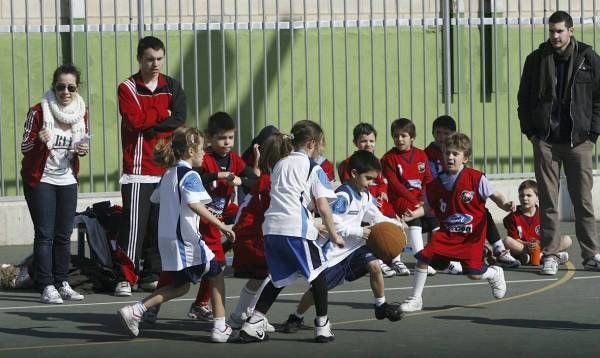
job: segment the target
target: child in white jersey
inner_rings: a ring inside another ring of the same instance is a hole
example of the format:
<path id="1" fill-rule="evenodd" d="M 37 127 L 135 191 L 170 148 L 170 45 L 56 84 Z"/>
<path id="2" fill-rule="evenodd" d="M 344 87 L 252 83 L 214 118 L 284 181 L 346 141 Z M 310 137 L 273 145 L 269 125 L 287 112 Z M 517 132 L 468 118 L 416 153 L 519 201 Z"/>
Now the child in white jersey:
<path id="1" fill-rule="evenodd" d="M 265 255 L 272 280 L 263 289 L 252 316 L 247 319 L 240 332 L 240 338 L 247 342 L 264 340 L 266 336 L 265 329 L 265 315 L 283 288 L 292 283 L 301 273 L 311 284 L 311 289 L 315 302 L 317 316 L 315 320 L 315 341 L 320 342 L 328 342 L 334 340 L 327 314 L 327 283 L 323 272 L 327 266 L 325 257 L 320 246 L 316 242 L 318 230 L 313 223 L 309 208 L 314 204 L 319 214 L 333 244 L 343 246 L 344 242 L 335 229 L 329 204 L 335 200 L 336 196 L 324 171 L 310 159 L 319 155 L 324 139 L 323 131 L 319 125 L 311 121 L 304 120 L 295 123 L 289 136 L 273 136 L 264 143 L 259 163 L 260 168 L 271 172 L 271 200 L 262 227 L 265 245 Z"/>
<path id="2" fill-rule="evenodd" d="M 225 323 L 225 300 L 223 268 L 214 258 L 213 252 L 206 246 L 197 229 L 199 215 L 218 227 L 231 240 L 235 240 L 235 234 L 209 212 L 205 206 L 211 199 L 202 184 L 199 174 L 191 168 L 202 165 L 204 139 L 202 134 L 198 129 L 181 127 L 174 131 L 170 142 L 160 141 L 154 150 L 155 160 L 164 167 L 169 167 L 152 195 L 151 200 L 160 204 L 158 231 L 158 242 L 162 264 L 163 274 L 171 275 L 171 284 L 157 289 L 143 300 L 132 305 L 124 307 L 118 311 L 123 324 L 131 335 L 136 337 L 139 333 L 138 327 L 144 312 L 151 308 L 186 294 L 190 287 L 190 282 L 195 284 L 204 276 L 209 277 L 212 282 L 212 298 L 214 313 L 214 326 L 211 333 L 211 341 L 220 343 L 228 341 L 233 329 Z"/>

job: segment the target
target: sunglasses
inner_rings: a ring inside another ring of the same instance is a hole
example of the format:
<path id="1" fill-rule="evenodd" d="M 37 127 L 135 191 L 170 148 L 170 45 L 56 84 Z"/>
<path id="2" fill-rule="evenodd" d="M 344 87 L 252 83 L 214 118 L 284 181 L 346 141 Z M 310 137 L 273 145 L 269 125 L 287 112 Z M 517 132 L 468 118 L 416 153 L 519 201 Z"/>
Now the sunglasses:
<path id="1" fill-rule="evenodd" d="M 55 91 L 60 92 L 65 91 L 63 90 L 68 89 L 68 91 L 72 93 L 77 91 L 77 86 L 75 85 L 70 84 L 68 85 L 62 84 L 58 84 L 54 86 Z"/>

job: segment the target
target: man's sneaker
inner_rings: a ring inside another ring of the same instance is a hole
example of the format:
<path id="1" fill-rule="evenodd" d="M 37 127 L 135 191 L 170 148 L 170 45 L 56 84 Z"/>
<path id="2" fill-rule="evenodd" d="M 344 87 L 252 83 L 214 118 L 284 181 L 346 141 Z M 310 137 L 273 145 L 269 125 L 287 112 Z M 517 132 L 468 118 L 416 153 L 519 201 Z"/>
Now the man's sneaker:
<path id="1" fill-rule="evenodd" d="M 54 285 L 47 285 L 44 289 L 41 295 L 40 301 L 41 303 L 50 304 L 62 304 L 63 300 L 60 294 L 57 290 Z"/>
<path id="2" fill-rule="evenodd" d="M 487 269 L 495 271 L 494 276 L 488 280 L 489 283 L 492 290 L 492 293 L 495 298 L 499 299 L 504 297 L 506 293 L 507 287 L 504 275 L 503 269 L 498 266 L 491 266 Z"/>
<path id="3" fill-rule="evenodd" d="M 413 312 L 422 310 L 423 303 L 422 301 L 422 297 L 418 297 L 410 296 L 408 298 L 404 300 L 402 304 L 400 306 L 400 310 L 403 312 Z"/>
<path id="4" fill-rule="evenodd" d="M 214 318 L 212 311 L 210 310 L 208 306 L 199 306 L 194 303 L 193 302 L 187 314 L 187 316 L 190 318 L 199 320 L 204 321 L 213 322 Z"/>
<path id="5" fill-rule="evenodd" d="M 141 283 L 139 284 L 139 288 L 143 290 L 143 291 L 152 292 L 156 289 L 158 285 L 158 281 L 149 281 L 151 282 L 147 282 Z"/>
<path id="6" fill-rule="evenodd" d="M 595 254 L 593 257 L 588 259 L 584 261 L 583 265 L 585 270 L 596 271 L 600 271 L 600 254 Z"/>
<path id="7" fill-rule="evenodd" d="M 450 261 L 450 262 L 447 268 L 442 271 L 444 273 L 454 275 L 458 275 L 462 274 L 462 266 L 460 262 L 456 261 Z"/>
<path id="8" fill-rule="evenodd" d="M 520 266 L 520 261 L 515 258 L 511 255 L 510 250 L 507 249 L 495 255 L 497 259 L 496 263 L 502 267 L 507 268 L 515 268 Z"/>
<path id="9" fill-rule="evenodd" d="M 395 277 L 396 275 L 396 271 L 382 261 L 380 259 L 380 267 L 384 278 L 388 278 Z"/>
<path id="10" fill-rule="evenodd" d="M 268 338 L 268 337 L 264 328 L 265 324 L 264 319 L 262 319 L 254 323 L 250 323 L 248 319 L 243 325 L 240 331 L 239 335 L 241 342 L 260 342 Z"/>
<path id="11" fill-rule="evenodd" d="M 385 301 L 382 305 L 378 306 L 375 305 L 375 316 L 379 321 L 386 318 L 392 322 L 400 320 L 402 318 L 403 314 L 400 308 L 400 305 L 396 304 L 389 304 Z"/>
<path id="12" fill-rule="evenodd" d="M 316 318 L 314 322 L 315 323 L 314 327 L 315 337 L 315 342 L 320 343 L 325 343 L 330 342 L 334 340 L 334 335 L 332 331 L 331 326 L 329 319 L 327 321 L 323 326 L 318 326 Z"/>
<path id="13" fill-rule="evenodd" d="M 558 270 L 558 258 L 554 255 L 548 255 L 544 257 L 544 258 L 540 272 L 540 274 L 545 275 L 556 275 L 556 274 Z"/>
<path id="14" fill-rule="evenodd" d="M 559 264 L 564 264 L 569 261 L 569 256 L 568 252 L 564 251 L 565 252 L 558 252 L 557 255 Z"/>
<path id="15" fill-rule="evenodd" d="M 131 296 L 131 285 L 126 281 L 120 281 L 122 282 L 118 282 L 115 288 L 115 290 L 114 295 L 118 297 L 126 297 Z"/>
<path id="16" fill-rule="evenodd" d="M 394 270 L 396 275 L 399 276 L 406 276 L 410 275 L 410 271 L 404 263 L 400 261 L 397 261 L 392 263 L 391 269 Z"/>
<path id="17" fill-rule="evenodd" d="M 433 267 L 429 266 L 427 268 L 427 276 L 433 276 L 437 274 L 437 272 Z"/>
<path id="18" fill-rule="evenodd" d="M 65 281 L 64 280 L 58 290 L 58 291 L 60 295 L 63 300 L 68 300 L 79 301 L 84 299 L 84 296 L 80 294 L 71 288 L 68 282 Z"/>
<path id="19" fill-rule="evenodd" d="M 283 325 L 282 331 L 285 333 L 295 333 L 300 329 L 302 328 L 303 324 L 303 318 L 299 318 L 294 314 L 290 314 L 287 320 Z"/>
<path id="20" fill-rule="evenodd" d="M 231 341 L 232 339 L 233 334 L 233 330 L 231 326 L 227 325 L 224 331 L 221 331 L 215 327 L 212 328 L 211 333 L 211 341 L 215 343 L 226 343 Z"/>
<path id="21" fill-rule="evenodd" d="M 136 315 L 133 310 L 133 306 L 125 306 L 118 311 L 123 325 L 127 330 L 130 336 L 135 337 L 139 336 L 139 324 L 141 320 L 141 317 Z"/>
<path id="22" fill-rule="evenodd" d="M 146 323 L 155 324 L 158 318 L 158 314 L 160 309 L 160 305 L 156 305 L 147 309 L 143 314 L 142 317 L 142 322 Z"/>

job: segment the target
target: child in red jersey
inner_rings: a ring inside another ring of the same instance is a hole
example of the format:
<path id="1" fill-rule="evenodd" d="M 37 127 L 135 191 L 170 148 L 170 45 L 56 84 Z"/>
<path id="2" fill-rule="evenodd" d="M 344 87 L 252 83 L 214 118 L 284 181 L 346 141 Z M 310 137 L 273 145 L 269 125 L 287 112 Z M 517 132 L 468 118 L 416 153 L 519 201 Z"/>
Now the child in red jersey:
<path id="1" fill-rule="evenodd" d="M 333 164 L 326 158 L 322 155 L 321 155 L 313 161 L 317 164 L 322 168 L 330 182 L 336 181 L 335 180 L 335 173 Z"/>
<path id="2" fill-rule="evenodd" d="M 537 183 L 533 180 L 525 180 L 520 185 L 518 189 L 520 206 L 519 204 L 516 211 L 509 214 L 502 220 L 507 232 L 508 237 L 504 239 L 505 246 L 509 248 L 512 255 L 518 257 L 522 264 L 525 265 L 529 263 L 531 258 L 531 253 L 536 247 L 540 245 L 540 218 L 538 206 L 538 198 L 537 194 L 538 190 Z M 562 235 L 560 242 L 560 248 L 558 253 L 559 263 L 565 263 L 569 257 L 566 249 L 570 247 L 572 243 L 570 236 Z"/>
<path id="3" fill-rule="evenodd" d="M 515 211 L 515 203 L 506 200 L 502 194 L 494 190 L 490 183 L 481 172 L 464 166 L 468 161 L 471 154 L 471 140 L 465 135 L 458 132 L 447 137 L 444 148 L 444 159 L 445 171 L 427 186 L 426 192 L 429 205 L 440 222 L 440 228 L 432 233 L 430 241 L 424 249 L 416 253 L 417 263 L 415 271 L 415 279 L 412 294 L 402 303 L 401 308 L 404 312 L 418 311 L 422 309 L 422 294 L 427 275 L 427 266 L 431 265 L 435 268 L 446 268 L 451 260 L 460 261 L 464 272 L 472 280 L 488 280 L 495 298 L 503 298 L 506 292 L 506 284 L 502 267 L 485 265 L 482 254 L 485 240 L 487 222 L 485 211 L 485 201 L 489 198 L 499 207 L 506 211 Z"/>
<path id="4" fill-rule="evenodd" d="M 404 200 L 409 203 L 408 210 L 417 210 L 422 204 L 425 187 L 432 179 L 427 156 L 424 151 L 413 146 L 416 135 L 416 130 L 413 122 L 405 118 L 401 118 L 391 122 L 391 133 L 395 146 L 382 156 L 383 176 L 388 180 L 388 191 L 391 201 L 396 209 L 396 213 L 400 216 L 404 215 L 402 205 L 397 205 L 399 201 Z M 412 248 L 415 253 L 423 249 L 423 242 L 422 233 L 430 231 L 436 227 L 435 223 L 431 226 L 431 222 L 420 217 L 410 221 L 407 235 Z M 429 269 L 430 274 L 435 274 L 435 270 Z"/>

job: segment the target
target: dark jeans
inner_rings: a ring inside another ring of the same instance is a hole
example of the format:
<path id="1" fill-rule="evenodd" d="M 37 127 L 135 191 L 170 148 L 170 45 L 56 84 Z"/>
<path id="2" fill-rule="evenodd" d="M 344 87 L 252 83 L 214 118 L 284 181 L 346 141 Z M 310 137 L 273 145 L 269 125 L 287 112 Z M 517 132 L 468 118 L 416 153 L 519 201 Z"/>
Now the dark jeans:
<path id="1" fill-rule="evenodd" d="M 41 182 L 34 188 L 24 185 L 24 191 L 25 197 L 34 227 L 34 251 L 33 276 L 36 286 L 41 291 L 47 285 L 58 284 L 63 281 L 68 281 L 68 273 L 70 257 L 70 239 L 73 229 L 73 224 L 77 202 L 77 184 L 61 186 Z"/>

